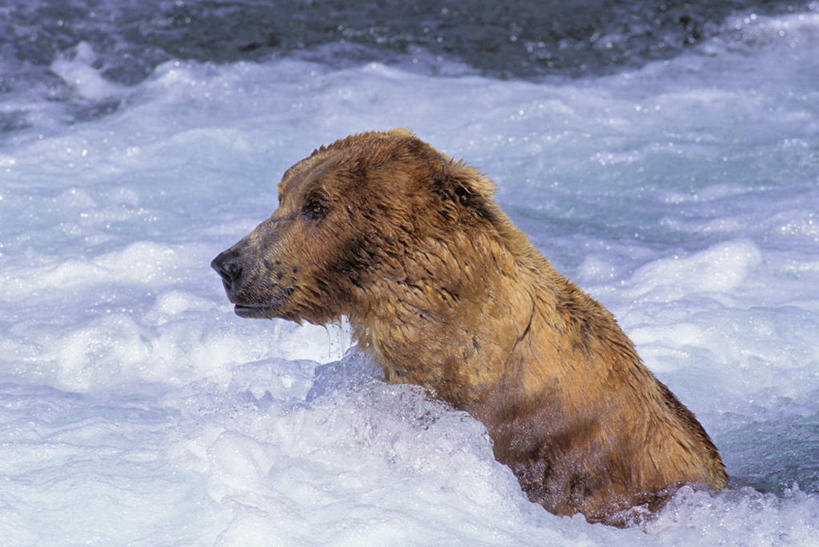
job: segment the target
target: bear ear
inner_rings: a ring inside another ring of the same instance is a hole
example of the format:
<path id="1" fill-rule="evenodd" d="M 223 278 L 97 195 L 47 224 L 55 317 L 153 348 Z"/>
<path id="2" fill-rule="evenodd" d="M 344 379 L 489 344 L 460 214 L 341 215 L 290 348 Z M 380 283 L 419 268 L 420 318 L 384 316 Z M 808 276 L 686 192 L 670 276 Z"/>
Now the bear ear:
<path id="1" fill-rule="evenodd" d="M 469 224 L 477 224 L 485 222 L 495 224 L 497 217 L 494 203 L 491 197 L 492 183 L 473 170 L 459 165 L 459 169 L 436 178 L 433 182 L 433 192 L 441 201 L 439 210 L 441 215 L 452 220 Z"/>
<path id="2" fill-rule="evenodd" d="M 415 134 L 411 131 L 407 129 L 403 128 L 394 128 L 386 132 L 389 135 L 400 137 L 405 137 L 416 138 Z"/>

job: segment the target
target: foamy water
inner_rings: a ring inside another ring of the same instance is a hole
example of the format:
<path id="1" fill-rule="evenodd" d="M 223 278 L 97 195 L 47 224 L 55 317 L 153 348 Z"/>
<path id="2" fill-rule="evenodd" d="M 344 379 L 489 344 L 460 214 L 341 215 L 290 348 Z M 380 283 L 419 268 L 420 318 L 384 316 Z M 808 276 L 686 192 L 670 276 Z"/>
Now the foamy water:
<path id="1" fill-rule="evenodd" d="M 448 78 L 376 63 L 339 69 L 290 57 L 218 65 L 174 60 L 159 65 L 145 81 L 130 86 L 106 77 L 88 41 L 60 52 L 49 67 L 78 103 L 120 106 L 84 121 L 36 90 L 6 93 L 0 107 L 27 120 L 5 136 L 0 152 L 0 544 L 300 545 L 405 545 L 678 544 L 815 545 L 819 518 L 819 48 L 819 17 L 813 7 L 800 15 L 732 17 L 713 37 L 682 55 L 611 75 L 543 81 L 500 80 L 468 74 L 458 65 L 434 59 Z M 552 515 L 527 501 L 510 470 L 496 462 L 483 425 L 407 386 L 385 385 L 371 363 L 352 349 L 346 325 L 326 328 L 237 318 L 208 262 L 275 209 L 275 184 L 285 169 L 321 145 L 356 131 L 406 126 L 441 151 L 471 163 L 498 183 L 497 201 L 555 267 L 612 310 L 651 370 L 695 412 L 723 454 L 733 487 L 717 494 L 684 489 L 649 523 L 621 530 Z"/>

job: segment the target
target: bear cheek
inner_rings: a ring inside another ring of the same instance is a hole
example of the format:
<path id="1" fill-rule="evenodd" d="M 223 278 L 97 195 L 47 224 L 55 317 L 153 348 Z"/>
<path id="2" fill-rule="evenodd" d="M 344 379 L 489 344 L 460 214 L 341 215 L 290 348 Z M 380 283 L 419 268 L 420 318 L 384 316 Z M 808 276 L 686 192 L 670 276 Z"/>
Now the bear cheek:
<path id="1" fill-rule="evenodd" d="M 338 321 L 342 315 L 349 315 L 352 301 L 349 284 L 342 278 L 337 277 L 323 268 L 309 269 L 300 280 L 297 293 L 298 297 L 292 302 L 300 307 L 300 315 L 310 323 L 323 325 L 332 322 Z"/>
<path id="2" fill-rule="evenodd" d="M 335 319 L 340 315 L 337 310 L 336 299 L 322 275 L 318 275 L 314 266 L 305 262 L 305 256 L 301 253 L 290 252 L 290 253 L 271 253 L 264 259 L 264 282 L 257 286 L 264 293 L 256 296 L 271 304 L 270 312 L 276 317 L 298 322 L 307 321 L 314 324 L 325 324 Z"/>
<path id="3" fill-rule="evenodd" d="M 314 324 L 322 325 L 339 320 L 342 315 L 349 315 L 354 309 L 356 300 L 353 293 L 361 288 L 361 278 L 374 266 L 363 251 L 363 244 L 356 236 L 356 227 L 347 219 L 343 222 L 334 222 L 334 218 L 328 218 L 318 223 L 299 220 L 287 225 L 279 225 L 275 244 L 267 248 L 264 267 L 266 271 L 265 280 L 269 285 L 269 291 L 288 296 L 276 310 L 278 317 L 300 322 L 304 320 Z"/>
<path id="4" fill-rule="evenodd" d="M 349 315 L 355 308 L 355 298 L 352 293 L 356 289 L 355 285 L 330 266 L 314 264 L 308 264 L 303 266 L 296 275 L 291 298 L 285 303 L 282 311 L 288 315 L 287 319 L 296 320 L 305 320 L 313 324 L 322 325 L 339 321 L 342 315 Z"/>

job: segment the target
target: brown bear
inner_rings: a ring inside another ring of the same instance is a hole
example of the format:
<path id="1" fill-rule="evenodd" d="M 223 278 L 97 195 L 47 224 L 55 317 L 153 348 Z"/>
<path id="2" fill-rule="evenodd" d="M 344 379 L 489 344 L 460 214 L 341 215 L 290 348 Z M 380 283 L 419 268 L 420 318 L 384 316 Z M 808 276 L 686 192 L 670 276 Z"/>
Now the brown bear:
<path id="1" fill-rule="evenodd" d="M 492 200 L 493 183 L 471 167 L 448 158 L 404 129 L 354 135 L 321 147 L 286 171 L 278 187 L 279 206 L 272 216 L 212 262 L 238 315 L 326 324 L 347 316 L 359 347 L 373 356 L 390 382 L 417 384 L 484 423 L 490 435 L 497 460 L 511 467 L 529 498 L 557 515 L 584 514 L 589 521 L 623 525 L 625 509 L 639 504 L 657 508 L 675 487 L 685 482 L 721 489 L 728 483 L 720 455 L 695 416 L 645 367 L 611 313 L 555 271 Z"/>

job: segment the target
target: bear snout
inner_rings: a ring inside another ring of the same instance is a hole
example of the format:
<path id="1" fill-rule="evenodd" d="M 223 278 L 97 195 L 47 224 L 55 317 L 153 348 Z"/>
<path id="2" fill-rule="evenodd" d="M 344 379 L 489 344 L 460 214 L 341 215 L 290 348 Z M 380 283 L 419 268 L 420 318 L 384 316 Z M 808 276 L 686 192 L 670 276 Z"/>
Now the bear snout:
<path id="1" fill-rule="evenodd" d="M 230 249 L 221 253 L 212 260 L 211 267 L 220 275 L 227 295 L 230 301 L 235 303 L 235 296 L 241 287 L 243 275 L 243 268 L 240 257 L 234 250 Z"/>
<path id="2" fill-rule="evenodd" d="M 252 318 L 268 318 L 279 317 L 280 308 L 296 290 L 292 286 L 292 279 L 285 279 L 285 274 L 280 261 L 256 260 L 253 254 L 241 243 L 221 253 L 211 261 L 211 267 L 220 275 L 228 300 L 235 305 L 234 311 L 238 316 Z M 299 270 L 295 267 L 289 267 L 294 274 Z"/>

